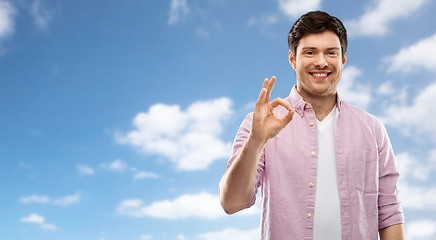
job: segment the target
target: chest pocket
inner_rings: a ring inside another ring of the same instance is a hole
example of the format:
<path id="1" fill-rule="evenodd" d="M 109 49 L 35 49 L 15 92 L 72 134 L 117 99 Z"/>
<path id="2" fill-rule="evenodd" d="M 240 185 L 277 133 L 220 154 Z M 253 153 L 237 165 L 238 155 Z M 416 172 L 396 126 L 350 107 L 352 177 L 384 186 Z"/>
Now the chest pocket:
<path id="1" fill-rule="evenodd" d="M 350 183 L 354 184 L 356 189 L 365 192 L 377 192 L 378 167 L 377 160 L 377 156 L 376 152 L 372 151 L 354 151 L 346 154 L 346 158 L 348 162 L 351 169 Z"/>

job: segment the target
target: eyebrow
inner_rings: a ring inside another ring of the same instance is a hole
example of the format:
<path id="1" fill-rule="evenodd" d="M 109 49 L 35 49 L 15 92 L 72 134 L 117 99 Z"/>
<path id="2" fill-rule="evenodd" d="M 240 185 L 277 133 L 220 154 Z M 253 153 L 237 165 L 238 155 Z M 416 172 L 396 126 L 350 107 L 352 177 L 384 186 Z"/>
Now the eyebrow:
<path id="1" fill-rule="evenodd" d="M 312 47 L 303 47 L 302 50 L 315 50 L 318 48 Z M 327 50 L 340 50 L 340 48 L 336 47 L 330 47 L 332 48 L 327 48 Z"/>

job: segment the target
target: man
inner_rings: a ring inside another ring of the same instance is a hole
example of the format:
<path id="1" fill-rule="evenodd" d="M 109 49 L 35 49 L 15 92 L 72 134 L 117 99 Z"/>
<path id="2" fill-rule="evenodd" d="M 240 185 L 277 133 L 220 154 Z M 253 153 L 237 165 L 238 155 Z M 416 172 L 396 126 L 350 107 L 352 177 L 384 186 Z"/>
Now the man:
<path id="1" fill-rule="evenodd" d="M 297 84 L 293 87 L 289 96 L 284 99 L 278 98 L 270 102 L 270 97 L 276 78 L 265 79 L 254 112 L 245 118 L 236 136 L 233 148 L 233 152 L 221 181 L 219 189 L 221 204 L 228 215 L 254 205 L 257 188 L 261 186 L 262 208 L 261 239 L 377 239 L 380 233 L 380 239 L 404 239 L 403 228 L 404 218 L 396 186 L 399 175 L 395 165 L 392 147 L 385 128 L 379 120 L 361 109 L 343 102 L 337 93 L 337 84 L 346 61 L 347 36 L 345 28 L 340 20 L 324 12 L 317 11 L 307 13 L 299 18 L 289 32 L 289 61 L 297 76 Z"/>

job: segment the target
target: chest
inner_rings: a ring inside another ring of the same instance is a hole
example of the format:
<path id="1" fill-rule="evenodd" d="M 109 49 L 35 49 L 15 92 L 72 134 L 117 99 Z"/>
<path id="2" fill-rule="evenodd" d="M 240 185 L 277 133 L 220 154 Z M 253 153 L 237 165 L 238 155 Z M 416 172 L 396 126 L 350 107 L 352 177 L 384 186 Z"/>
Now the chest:
<path id="1" fill-rule="evenodd" d="M 297 117 L 273 139 L 269 141 L 265 148 L 264 169 L 264 179 L 271 184 L 278 186 L 282 186 L 289 183 L 304 186 L 312 182 L 316 182 L 316 176 L 320 151 L 326 143 L 326 141 L 318 141 L 320 136 L 318 132 L 316 118 L 308 116 L 304 118 Z M 333 153 L 335 157 L 338 177 L 339 182 L 348 182 L 351 187 L 367 191 L 375 191 L 378 174 L 378 149 L 377 142 L 374 135 L 370 129 L 363 124 L 356 122 L 345 122 L 339 117 L 334 123 L 333 136 L 329 137 L 334 143 L 328 146 L 333 146 Z M 325 144 L 320 147 L 319 144 Z"/>

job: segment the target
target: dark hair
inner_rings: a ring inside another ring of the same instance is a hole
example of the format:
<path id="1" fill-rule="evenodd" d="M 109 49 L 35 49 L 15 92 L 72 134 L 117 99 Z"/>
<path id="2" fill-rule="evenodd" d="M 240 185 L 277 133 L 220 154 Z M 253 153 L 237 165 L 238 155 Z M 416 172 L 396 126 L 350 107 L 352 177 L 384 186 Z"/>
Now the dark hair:
<path id="1" fill-rule="evenodd" d="M 308 34 L 315 33 L 321 33 L 330 30 L 334 32 L 339 38 L 341 46 L 342 53 L 342 57 L 344 57 L 347 50 L 347 35 L 346 30 L 342 22 L 337 18 L 328 14 L 328 13 L 320 11 L 312 11 L 303 15 L 295 22 L 290 31 L 288 37 L 288 42 L 289 48 L 295 56 L 297 47 L 301 38 Z"/>

